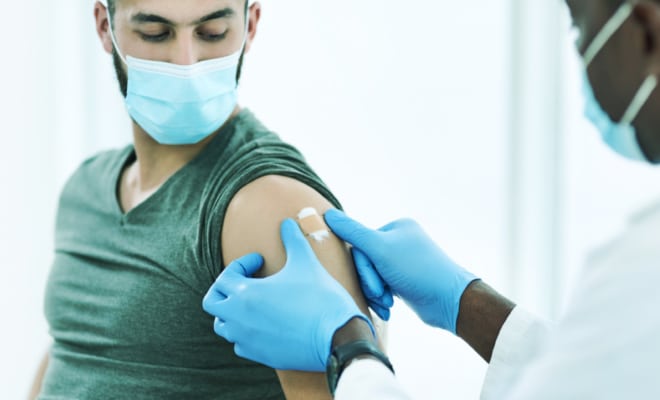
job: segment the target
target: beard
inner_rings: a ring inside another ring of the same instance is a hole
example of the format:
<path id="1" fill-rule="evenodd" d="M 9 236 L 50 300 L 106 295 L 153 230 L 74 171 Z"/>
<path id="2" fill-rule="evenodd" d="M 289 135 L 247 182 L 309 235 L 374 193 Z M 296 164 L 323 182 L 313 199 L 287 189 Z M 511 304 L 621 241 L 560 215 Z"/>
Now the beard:
<path id="1" fill-rule="evenodd" d="M 126 98 L 127 94 L 128 78 L 127 73 L 124 68 L 123 62 L 119 56 L 116 50 L 113 48 L 112 54 L 114 67 L 115 69 L 117 79 L 122 96 Z M 236 79 L 237 85 L 240 80 L 242 69 L 245 50 L 244 48 L 240 57 L 237 72 Z"/>
<path id="2" fill-rule="evenodd" d="M 122 96 L 126 98 L 127 94 L 127 90 L 128 80 L 127 74 L 123 67 L 123 63 L 121 59 L 115 49 L 113 48 L 112 54 L 114 66 L 118 82 Z"/>

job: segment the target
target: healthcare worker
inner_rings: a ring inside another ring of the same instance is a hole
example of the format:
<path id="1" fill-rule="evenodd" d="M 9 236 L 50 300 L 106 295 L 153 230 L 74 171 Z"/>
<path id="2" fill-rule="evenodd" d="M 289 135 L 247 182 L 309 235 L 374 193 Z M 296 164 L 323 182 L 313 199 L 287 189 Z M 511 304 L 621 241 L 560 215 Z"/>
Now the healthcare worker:
<path id="1" fill-rule="evenodd" d="M 582 273 L 564 315 L 550 327 L 501 296 L 445 256 L 414 221 L 397 221 L 377 230 L 368 229 L 337 210 L 325 213 L 325 221 L 340 238 L 351 244 L 362 287 L 374 311 L 387 320 L 392 303 L 391 292 L 405 301 L 427 324 L 448 330 L 463 338 L 490 363 L 482 391 L 483 399 L 660 399 L 660 289 L 660 205 L 634 218 L 624 233 L 593 253 Z M 402 399 L 407 397 L 395 380 L 389 360 L 378 350 L 356 343 L 340 344 L 318 340 L 326 329 L 337 334 L 345 328 L 323 324 L 327 313 L 359 312 L 347 305 L 348 294 L 323 271 L 299 230 L 283 230 L 282 238 L 289 258 L 283 272 L 295 271 L 314 281 L 259 279 L 249 277 L 260 267 L 260 258 L 253 254 L 237 260 L 220 276 L 205 298 L 204 308 L 216 316 L 216 332 L 234 342 L 237 354 L 276 367 L 282 363 L 300 362 L 303 368 L 305 355 L 328 355 L 327 376 L 337 399 Z M 660 65 L 660 1 L 567 0 L 575 26 L 579 31 L 577 46 L 584 62 L 584 83 L 587 117 L 597 126 L 606 144 L 626 158 L 655 163 L 660 159 L 660 97 L 656 88 Z M 285 295 L 292 292 L 312 301 L 298 301 Z M 444 388 L 437 388 L 437 398 L 443 398 Z"/>

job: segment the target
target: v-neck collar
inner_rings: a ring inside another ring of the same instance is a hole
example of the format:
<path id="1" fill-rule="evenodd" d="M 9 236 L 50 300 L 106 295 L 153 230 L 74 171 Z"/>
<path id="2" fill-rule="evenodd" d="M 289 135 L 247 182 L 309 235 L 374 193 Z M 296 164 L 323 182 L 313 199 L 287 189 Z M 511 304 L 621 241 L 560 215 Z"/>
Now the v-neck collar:
<path id="1" fill-rule="evenodd" d="M 239 121 L 251 113 L 245 108 L 240 110 L 238 114 L 222 128 L 212 140 L 190 161 L 183 166 L 173 174 L 151 195 L 127 212 L 124 211 L 121 205 L 120 192 L 121 179 L 127 167 L 137 160 L 134 145 L 132 144 L 126 147 L 121 154 L 114 170 L 111 175 L 113 178 L 111 187 L 112 191 L 113 207 L 113 212 L 119 219 L 121 225 L 127 224 L 134 216 L 143 214 L 150 209 L 157 205 L 162 203 L 162 198 L 167 193 L 168 189 L 188 173 L 188 171 L 203 160 L 211 153 L 213 148 L 219 146 L 221 141 L 226 140 Z"/>

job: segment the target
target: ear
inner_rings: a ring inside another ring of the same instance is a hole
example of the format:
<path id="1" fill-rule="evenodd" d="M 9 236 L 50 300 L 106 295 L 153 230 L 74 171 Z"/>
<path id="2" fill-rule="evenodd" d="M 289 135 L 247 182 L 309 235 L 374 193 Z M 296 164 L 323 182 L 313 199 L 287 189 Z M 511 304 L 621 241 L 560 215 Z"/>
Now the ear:
<path id="1" fill-rule="evenodd" d="M 256 2 L 250 6 L 248 15 L 249 21 L 248 32 L 245 47 L 245 53 L 249 52 L 256 35 L 258 26 L 261 16 L 261 4 L 258 2 Z"/>
<path id="2" fill-rule="evenodd" d="M 94 12 L 95 22 L 97 34 L 101 41 L 102 46 L 107 53 L 112 54 L 113 46 L 112 41 L 109 30 L 109 15 L 107 9 L 101 2 L 97 1 L 94 7 Z"/>
<path id="3" fill-rule="evenodd" d="M 640 25 L 644 33 L 644 48 L 649 75 L 650 73 L 660 77 L 660 4 L 654 1 L 646 0 L 641 0 L 634 7 L 633 16 Z"/>

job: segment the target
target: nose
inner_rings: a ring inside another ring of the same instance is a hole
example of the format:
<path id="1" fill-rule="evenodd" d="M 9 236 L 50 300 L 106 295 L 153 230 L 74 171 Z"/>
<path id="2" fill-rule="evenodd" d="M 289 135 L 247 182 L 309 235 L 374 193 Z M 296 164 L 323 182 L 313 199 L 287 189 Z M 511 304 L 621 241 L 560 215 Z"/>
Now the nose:
<path id="1" fill-rule="evenodd" d="M 191 65 L 197 63 L 199 60 L 199 55 L 194 41 L 191 35 L 180 35 L 175 42 L 171 50 L 171 63 L 179 65 Z"/>

